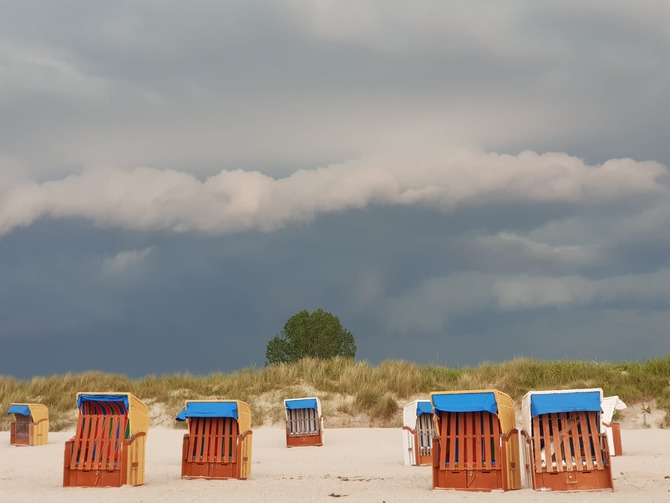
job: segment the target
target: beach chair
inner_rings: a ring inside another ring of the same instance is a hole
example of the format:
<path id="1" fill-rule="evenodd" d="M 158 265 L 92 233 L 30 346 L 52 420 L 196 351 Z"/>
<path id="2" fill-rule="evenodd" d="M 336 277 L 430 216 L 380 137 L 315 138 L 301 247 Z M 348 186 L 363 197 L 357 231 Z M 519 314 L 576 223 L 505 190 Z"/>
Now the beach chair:
<path id="1" fill-rule="evenodd" d="M 602 409 L 601 420 L 601 427 L 607 437 L 609 451 L 611 457 L 623 455 L 620 427 L 619 422 L 612 422 L 615 411 L 619 410 L 623 410 L 627 408 L 626 404 L 617 396 L 603 397 L 601 404 Z"/>
<path id="2" fill-rule="evenodd" d="M 600 419 L 602 395 L 602 389 L 577 389 L 572 390 L 532 391 L 525 395 L 522 401 L 523 428 L 522 435 L 525 439 L 526 466 L 534 489 L 540 490 L 567 491 L 613 489 L 613 484 L 609 451 L 606 435 L 601 429 Z"/>
<path id="3" fill-rule="evenodd" d="M 146 405 L 130 393 L 77 393 L 78 418 L 75 436 L 65 444 L 63 485 L 67 487 L 72 486 L 106 486 L 119 487 L 125 484 L 136 486 L 144 484 L 145 475 L 145 446 L 149 423 L 149 413 Z"/>
<path id="4" fill-rule="evenodd" d="M 48 410 L 46 406 L 42 404 L 28 403 L 11 403 L 7 414 L 15 414 L 15 420 L 11 423 L 10 430 L 10 445 L 25 446 L 31 446 L 46 445 L 48 442 L 48 433 L 49 427 Z"/>
<path id="5" fill-rule="evenodd" d="M 288 399 L 284 400 L 286 428 L 286 447 L 305 446 L 319 446 L 323 445 L 323 417 L 321 411 L 321 404 L 319 399 L 315 397 L 306 398 Z"/>
<path id="6" fill-rule="evenodd" d="M 515 425 L 515 409 L 511 397 L 497 390 L 478 390 L 470 391 L 435 392 L 430 394 L 436 425 L 436 434 L 433 440 L 432 452 L 433 456 L 433 488 L 483 491 L 520 489 L 521 485 L 519 455 L 519 435 Z"/>
<path id="7" fill-rule="evenodd" d="M 435 433 L 435 423 L 433 419 L 433 409 L 430 400 L 415 400 L 405 405 L 403 413 L 403 433 L 404 461 L 405 465 L 424 466 L 432 464 L 432 440 Z"/>
<path id="8" fill-rule="evenodd" d="M 177 421 L 188 421 L 188 433 L 184 435 L 182 454 L 182 465 L 181 474 L 182 478 L 226 479 L 230 478 L 245 479 L 249 478 L 251 467 L 252 433 L 251 428 L 251 412 L 248 404 L 238 400 L 219 401 L 215 400 L 204 400 L 200 401 L 186 401 L 185 406 L 176 418 Z"/>

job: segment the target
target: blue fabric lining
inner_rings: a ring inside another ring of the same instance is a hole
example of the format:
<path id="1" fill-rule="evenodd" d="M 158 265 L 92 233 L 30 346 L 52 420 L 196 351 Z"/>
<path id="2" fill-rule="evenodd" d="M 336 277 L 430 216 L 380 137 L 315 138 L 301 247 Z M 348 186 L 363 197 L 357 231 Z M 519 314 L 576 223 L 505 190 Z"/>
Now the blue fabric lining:
<path id="1" fill-rule="evenodd" d="M 305 409 L 318 409 L 317 402 L 316 398 L 307 398 L 303 399 L 298 399 L 286 400 L 285 403 L 286 409 L 290 410 Z"/>
<path id="2" fill-rule="evenodd" d="M 21 415 L 30 416 L 30 410 L 28 405 L 23 405 L 11 404 L 9 409 L 7 413 L 10 414 L 17 414 Z"/>
<path id="3" fill-rule="evenodd" d="M 599 391 L 591 391 L 587 392 L 575 392 L 543 394 L 531 394 L 531 414 L 533 418 L 543 414 L 553 413 L 591 411 L 602 412 L 601 405 L 601 397 Z"/>
<path id="4" fill-rule="evenodd" d="M 234 401 L 229 401 L 225 402 L 187 402 L 186 407 L 182 409 L 175 419 L 178 421 L 184 421 L 188 418 L 195 417 L 228 417 L 238 419 L 238 414 L 237 403 Z"/>
<path id="5" fill-rule="evenodd" d="M 427 401 L 418 401 L 417 404 L 416 415 L 419 416 L 425 414 L 433 414 L 433 409 L 431 403 L 432 402 L 425 400 Z"/>
<path id="6" fill-rule="evenodd" d="M 124 394 L 80 394 L 77 399 L 77 407 L 81 408 L 82 403 L 90 401 L 93 402 L 122 402 L 124 405 L 126 410 L 129 410 L 129 406 L 128 395 Z"/>
<path id="7" fill-rule="evenodd" d="M 485 392 L 481 393 L 467 393 L 445 394 L 436 394 L 432 395 L 432 399 L 433 405 L 436 411 L 449 412 L 472 412 L 487 411 L 493 414 L 497 414 L 498 408 L 494 393 L 492 392 Z"/>

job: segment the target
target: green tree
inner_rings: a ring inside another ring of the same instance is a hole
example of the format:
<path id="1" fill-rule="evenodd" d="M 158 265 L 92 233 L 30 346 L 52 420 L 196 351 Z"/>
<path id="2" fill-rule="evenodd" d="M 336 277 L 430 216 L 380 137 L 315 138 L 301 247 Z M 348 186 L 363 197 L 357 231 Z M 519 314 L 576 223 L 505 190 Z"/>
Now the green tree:
<path id="1" fill-rule="evenodd" d="M 283 330 L 268 342 L 266 350 L 266 364 L 271 364 L 296 361 L 305 357 L 324 359 L 340 356 L 355 358 L 357 348 L 352 333 L 343 328 L 338 317 L 321 309 L 317 309 L 310 314 L 307 310 L 303 310 L 291 317 L 284 326 Z"/>

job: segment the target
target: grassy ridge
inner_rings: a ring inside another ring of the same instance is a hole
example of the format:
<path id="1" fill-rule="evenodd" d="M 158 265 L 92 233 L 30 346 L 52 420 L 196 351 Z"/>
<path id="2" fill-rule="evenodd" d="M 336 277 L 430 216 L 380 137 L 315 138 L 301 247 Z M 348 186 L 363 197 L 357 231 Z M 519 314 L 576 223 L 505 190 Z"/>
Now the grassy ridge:
<path id="1" fill-rule="evenodd" d="M 458 369 L 432 365 L 424 366 L 402 361 L 386 361 L 376 366 L 347 359 L 320 360 L 306 359 L 293 364 L 283 364 L 261 368 L 250 368 L 228 374 L 217 373 L 201 376 L 187 374 L 155 375 L 134 379 L 121 375 L 92 372 L 41 377 L 24 380 L 0 376 L 0 429 L 6 430 L 12 417 L 4 414 L 11 402 L 39 402 L 49 406 L 51 429 L 56 430 L 72 427 L 76 421 L 75 396 L 77 391 L 125 391 L 133 393 L 150 406 L 154 415 L 162 413 L 168 419 L 175 416 L 187 399 L 223 398 L 238 399 L 251 403 L 255 425 L 283 419 L 283 398 L 318 395 L 322 400 L 325 416 L 366 416 L 370 425 L 386 426 L 400 424 L 402 403 L 419 396 L 426 396 L 431 391 L 496 388 L 510 394 L 517 402 L 529 390 L 602 387 L 606 395 L 619 395 L 624 401 L 632 403 L 655 400 L 658 407 L 670 412 L 670 353 L 667 357 L 641 362 L 606 363 L 577 361 L 541 361 L 521 358 L 501 363 L 482 363 L 476 367 Z"/>

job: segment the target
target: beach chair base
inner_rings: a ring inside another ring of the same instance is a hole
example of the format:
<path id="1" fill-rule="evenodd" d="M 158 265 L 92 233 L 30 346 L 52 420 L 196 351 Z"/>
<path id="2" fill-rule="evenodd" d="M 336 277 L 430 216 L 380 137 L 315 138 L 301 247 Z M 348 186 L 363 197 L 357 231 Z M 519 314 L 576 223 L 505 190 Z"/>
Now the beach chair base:
<path id="1" fill-rule="evenodd" d="M 15 421 L 10 424 L 10 445 L 21 446 L 30 446 L 43 445 L 47 443 L 48 425 L 48 421 L 44 420 L 37 423 L 33 422 L 29 416 L 17 415 Z"/>
<path id="2" fill-rule="evenodd" d="M 313 435 L 292 436 L 288 434 L 286 436 L 286 444 L 287 448 L 295 447 L 308 446 L 323 446 L 323 438 L 322 434 Z"/>
<path id="3" fill-rule="evenodd" d="M 21 446 L 26 446 L 33 445 L 32 438 L 32 425 L 26 424 L 22 424 L 18 418 L 16 422 L 11 423 L 10 430 L 10 445 Z"/>
<path id="4" fill-rule="evenodd" d="M 488 412 L 442 412 L 440 416 L 441 427 L 441 435 L 432 440 L 433 489 L 455 489 L 469 491 L 484 491 L 517 489 L 521 486 L 516 480 L 518 453 L 516 449 L 518 442 L 518 431 L 512 430 L 506 435 L 501 435 L 499 419 Z"/>
<path id="5" fill-rule="evenodd" d="M 201 463 L 185 462 L 185 460 L 182 464 L 181 478 L 186 479 L 197 479 L 197 478 L 226 480 L 224 479 L 240 479 L 239 466 L 237 463 L 229 463 L 225 464 L 221 463 Z"/>
<path id="6" fill-rule="evenodd" d="M 63 487 L 120 487 L 126 483 L 124 478 L 119 471 L 102 471 L 96 470 L 86 471 L 65 469 Z"/>
<path id="7" fill-rule="evenodd" d="M 192 431 L 201 433 L 185 434 L 183 442 L 181 477 L 185 479 L 238 479 L 243 480 L 248 478 L 251 448 L 251 430 L 240 436 L 237 432 L 238 425 L 237 421 L 226 418 L 192 418 L 191 426 Z M 214 454 L 209 449 L 219 445 L 228 446 L 224 453 Z M 203 435 L 208 427 L 219 432 L 219 436 Z M 225 424 L 228 426 L 216 428 L 216 421 L 221 425 Z M 195 459 L 194 452 L 199 453 L 200 459 Z M 216 456 L 221 456 L 217 460 Z"/>
<path id="8" fill-rule="evenodd" d="M 488 471 L 471 470 L 455 471 L 440 470 L 437 468 L 433 468 L 433 489 L 446 489 L 488 492 L 494 490 L 503 490 L 502 470 Z"/>
<path id="9" fill-rule="evenodd" d="M 64 461 L 63 487 L 120 487 L 127 483 L 127 476 L 126 463 L 123 461 L 118 469 L 109 470 L 89 469 L 91 470 L 75 469 L 71 469 L 71 458 L 74 447 L 74 440 L 66 441 Z"/>
<path id="10" fill-rule="evenodd" d="M 419 466 L 428 466 L 432 465 L 432 454 L 428 453 L 430 454 L 422 455 L 418 455 L 417 457 L 417 461 L 416 465 Z"/>
<path id="11" fill-rule="evenodd" d="M 537 490 L 566 491 L 578 491 L 613 490 L 613 483 L 607 438 L 605 434 L 599 432 L 597 414 L 593 411 L 577 411 L 568 413 L 548 413 L 532 418 L 534 437 L 526 437 L 526 451 L 530 458 L 533 488 Z"/>
<path id="12" fill-rule="evenodd" d="M 607 489 L 613 490 L 613 483 L 611 477 L 611 473 L 607 470 L 595 470 L 590 472 L 582 471 L 566 471 L 559 473 L 536 473 L 534 477 L 534 489 L 539 490 L 564 491 L 593 491 Z"/>

